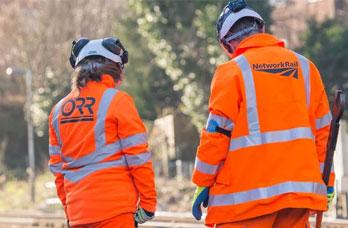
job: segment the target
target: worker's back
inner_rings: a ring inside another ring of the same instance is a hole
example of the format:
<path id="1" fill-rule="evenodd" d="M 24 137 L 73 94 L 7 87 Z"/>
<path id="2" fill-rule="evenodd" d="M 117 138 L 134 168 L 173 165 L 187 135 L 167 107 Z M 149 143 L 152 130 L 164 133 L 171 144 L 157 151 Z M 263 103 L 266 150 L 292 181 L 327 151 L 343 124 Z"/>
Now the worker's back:
<path id="1" fill-rule="evenodd" d="M 59 102 L 52 111 L 50 123 L 51 147 L 57 146 L 61 151 L 56 157 L 51 153 L 50 167 L 56 173 L 62 173 L 64 177 L 64 186 L 66 210 L 71 224 L 85 224 L 102 220 L 124 213 L 134 213 L 137 207 L 138 198 L 138 186 L 140 193 L 147 191 L 148 195 L 143 197 L 144 204 L 151 212 L 155 210 L 156 197 L 154 189 L 151 155 L 147 150 L 147 142 L 145 129 L 137 113 L 131 98 L 124 92 L 114 89 L 114 83 L 112 77 L 104 76 L 101 82 L 89 81 L 86 87 L 80 89 L 80 94 L 73 92 Z M 145 184 L 139 187 L 140 177 Z"/>
<path id="2" fill-rule="evenodd" d="M 217 175 L 215 183 L 210 189 L 208 216 L 206 222 L 209 224 L 236 221 L 271 213 L 284 208 L 310 208 L 316 210 L 324 210 L 326 206 L 326 188 L 322 181 L 319 161 L 323 161 L 324 157 L 326 137 L 321 139 L 318 130 L 324 127 L 328 128 L 328 122 L 326 118 L 330 115 L 324 89 L 318 72 L 313 64 L 302 56 L 283 47 L 281 42 L 267 34 L 258 34 L 245 39 L 237 50 L 237 57 L 230 61 L 219 66 L 213 79 L 210 106 L 211 114 L 208 120 L 207 130 L 202 133 L 204 141 L 210 139 L 210 143 L 201 143 L 198 152 L 199 163 L 196 168 L 193 180 L 199 186 L 210 186 L 209 175 Z M 228 142 L 226 136 L 216 135 L 208 128 L 212 121 L 221 122 L 218 125 L 232 132 Z M 229 151 L 227 154 L 223 152 L 216 153 L 216 159 L 211 157 L 212 150 Z M 225 157 L 225 160 L 213 169 L 213 160 L 217 162 Z M 220 143 L 216 145 L 216 149 L 212 147 L 213 141 L 217 142 L 217 137 L 221 138 Z"/>

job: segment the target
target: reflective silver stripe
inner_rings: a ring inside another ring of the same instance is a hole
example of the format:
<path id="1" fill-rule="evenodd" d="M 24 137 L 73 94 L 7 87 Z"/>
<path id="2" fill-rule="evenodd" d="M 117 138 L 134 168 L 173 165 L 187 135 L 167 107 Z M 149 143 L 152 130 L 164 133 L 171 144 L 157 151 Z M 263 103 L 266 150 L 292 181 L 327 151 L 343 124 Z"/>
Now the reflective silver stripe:
<path id="1" fill-rule="evenodd" d="M 73 158 L 71 158 L 67 156 L 64 156 L 63 153 L 61 154 L 62 160 L 66 163 L 71 162 L 75 159 Z"/>
<path id="2" fill-rule="evenodd" d="M 60 100 L 56 105 L 53 113 L 52 121 L 52 125 L 54 129 L 55 133 L 56 134 L 59 145 L 63 145 L 62 144 L 59 128 L 59 121 L 58 119 L 61 107 L 63 103 L 63 100 L 65 99 Z"/>
<path id="3" fill-rule="evenodd" d="M 320 163 L 320 170 L 322 174 L 324 170 L 324 163 L 322 163 L 324 162 Z M 332 174 L 336 173 L 334 171 L 334 163 L 332 163 L 331 170 L 331 174 Z"/>
<path id="4" fill-rule="evenodd" d="M 140 154 L 134 155 L 125 155 L 126 161 L 128 165 L 129 166 L 138 165 L 142 165 L 151 160 L 151 152 L 147 151 L 145 152 Z"/>
<path id="5" fill-rule="evenodd" d="M 231 131 L 232 130 L 234 125 L 232 121 L 225 117 L 214 114 L 213 113 L 209 113 L 208 119 L 206 125 L 206 129 L 208 129 L 209 123 L 212 121 L 214 121 L 219 127 L 224 129 L 227 130 Z"/>
<path id="6" fill-rule="evenodd" d="M 209 195 L 209 206 L 231 206 L 249 202 L 268 198 L 288 193 L 308 193 L 317 194 L 321 195 L 326 196 L 326 186 L 320 183 L 312 182 L 296 182 L 290 181 L 282 183 L 271 186 L 259 188 L 247 191 L 227 194 L 213 195 Z"/>
<path id="7" fill-rule="evenodd" d="M 148 143 L 147 142 L 147 137 L 146 133 L 139 133 L 120 140 L 121 148 L 124 149 L 135 146 Z"/>
<path id="8" fill-rule="evenodd" d="M 49 154 L 50 156 L 55 155 L 60 155 L 60 154 L 61 149 L 60 146 L 49 145 Z"/>
<path id="9" fill-rule="evenodd" d="M 317 118 L 316 121 L 316 129 L 320 129 L 329 125 L 330 125 L 330 123 L 332 119 L 332 116 L 330 111 L 329 113 L 328 113 L 322 117 L 321 118 Z"/>
<path id="10" fill-rule="evenodd" d="M 52 173 L 56 174 L 60 173 L 62 174 L 63 172 L 62 167 L 63 163 L 61 162 L 59 163 L 49 164 L 49 168 Z"/>
<path id="11" fill-rule="evenodd" d="M 66 163 L 68 168 L 75 168 L 99 162 L 106 158 L 110 156 L 118 153 L 121 149 L 119 142 L 115 142 L 117 143 L 110 144 L 98 149 L 98 150 L 77 159 L 69 158 L 65 156 L 64 155 L 63 159 Z"/>
<path id="12" fill-rule="evenodd" d="M 126 160 L 125 162 L 125 157 L 122 156 L 119 160 L 105 162 L 101 163 L 97 163 L 85 166 L 77 170 L 65 170 L 64 172 L 65 176 L 64 177 L 70 181 L 72 182 L 76 182 L 91 174 L 95 172 L 103 169 L 110 168 L 122 167 L 122 166 L 126 167 L 127 165 Z"/>
<path id="13" fill-rule="evenodd" d="M 249 64 L 246 58 L 242 55 L 238 57 L 234 59 L 234 60 L 242 71 L 243 80 L 244 80 L 246 99 L 247 112 L 248 122 L 249 134 L 252 134 L 260 132 L 260 130 L 258 114 L 256 98 L 256 94 L 252 72 Z"/>
<path id="14" fill-rule="evenodd" d="M 301 65 L 302 72 L 304 79 L 305 86 L 306 92 L 306 102 L 308 107 L 310 103 L 310 95 L 311 91 L 310 82 L 310 75 L 309 64 L 309 60 L 303 56 L 297 53 L 295 53 Z"/>
<path id="15" fill-rule="evenodd" d="M 197 157 L 196 158 L 195 165 L 195 169 L 196 169 L 201 172 L 206 174 L 210 174 L 212 175 L 216 174 L 216 173 L 218 169 L 219 165 L 211 165 L 202 161 Z"/>
<path id="16" fill-rule="evenodd" d="M 234 151 L 242 148 L 260 145 L 262 144 L 273 143 L 283 142 L 295 140 L 300 139 L 313 139 L 314 137 L 310 128 L 308 127 L 298 127 L 300 128 L 296 128 L 285 130 L 273 131 L 255 134 L 253 135 L 244 136 L 237 138 L 231 139 L 230 144 L 229 150 Z"/>
<path id="17" fill-rule="evenodd" d="M 111 102 L 118 90 L 109 88 L 110 89 L 105 90 L 98 107 L 97 118 L 97 120 L 94 129 L 96 148 L 97 151 L 103 147 L 106 143 L 105 130 L 105 121 L 107 112 L 109 108 Z"/>
<path id="18" fill-rule="evenodd" d="M 115 143 L 105 145 L 98 150 L 94 151 L 83 157 L 76 159 L 71 158 L 64 156 L 63 155 L 63 160 L 67 163 L 67 167 L 71 168 L 75 168 L 83 166 L 90 164 L 99 162 L 110 156 L 114 155 L 118 153 L 123 149 L 125 149 L 147 143 L 147 138 L 145 133 L 139 133 L 120 140 L 115 142 Z"/>

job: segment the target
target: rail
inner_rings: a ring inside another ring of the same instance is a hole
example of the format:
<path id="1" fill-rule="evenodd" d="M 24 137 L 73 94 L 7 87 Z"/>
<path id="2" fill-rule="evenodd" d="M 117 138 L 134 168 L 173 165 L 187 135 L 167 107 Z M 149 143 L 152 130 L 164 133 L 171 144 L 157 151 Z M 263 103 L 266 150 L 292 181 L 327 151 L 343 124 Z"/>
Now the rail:
<path id="1" fill-rule="evenodd" d="M 34 227 L 51 228 L 67 228 L 65 219 L 63 214 L 49 214 L 34 212 L 36 213 L 31 212 L 19 211 L 21 212 L 16 212 L 0 213 L 0 228 L 30 228 Z M 204 227 L 203 222 L 198 222 L 193 219 L 190 213 L 166 212 L 157 212 L 155 219 L 139 226 L 139 227 L 150 228 L 148 227 L 157 228 L 195 228 Z M 324 218 L 322 225 L 322 228 L 348 228 L 348 220 Z M 314 223 L 313 217 L 310 220 L 312 227 Z"/>

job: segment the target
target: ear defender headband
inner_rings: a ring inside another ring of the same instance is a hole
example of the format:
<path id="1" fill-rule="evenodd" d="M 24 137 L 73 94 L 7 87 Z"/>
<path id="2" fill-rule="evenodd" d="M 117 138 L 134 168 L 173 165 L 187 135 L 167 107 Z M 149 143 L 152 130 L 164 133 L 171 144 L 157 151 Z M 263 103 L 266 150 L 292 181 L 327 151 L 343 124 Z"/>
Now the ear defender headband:
<path id="1" fill-rule="evenodd" d="M 101 56 L 121 65 L 122 68 L 124 68 L 124 64 L 128 63 L 128 52 L 123 46 L 118 38 L 110 37 L 94 40 L 90 40 L 86 38 L 81 38 L 72 42 L 72 47 L 71 54 L 69 60 L 72 67 L 74 68 L 84 59 L 89 56 Z"/>

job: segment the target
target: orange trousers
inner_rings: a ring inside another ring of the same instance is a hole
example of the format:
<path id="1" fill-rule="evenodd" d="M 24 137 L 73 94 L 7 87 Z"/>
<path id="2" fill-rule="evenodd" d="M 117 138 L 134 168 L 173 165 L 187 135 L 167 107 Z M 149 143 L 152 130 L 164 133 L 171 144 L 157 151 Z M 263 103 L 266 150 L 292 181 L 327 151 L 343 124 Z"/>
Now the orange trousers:
<path id="1" fill-rule="evenodd" d="M 218 228 L 310 228 L 308 220 L 309 216 L 309 210 L 307 209 L 288 208 L 275 212 L 271 214 L 261 216 L 241 221 L 229 223 L 218 224 L 214 227 Z"/>
<path id="2" fill-rule="evenodd" d="M 130 213 L 126 213 L 111 218 L 109 219 L 94 223 L 78 225 L 72 226 L 72 228 L 133 228 L 134 226 L 134 214 Z"/>

